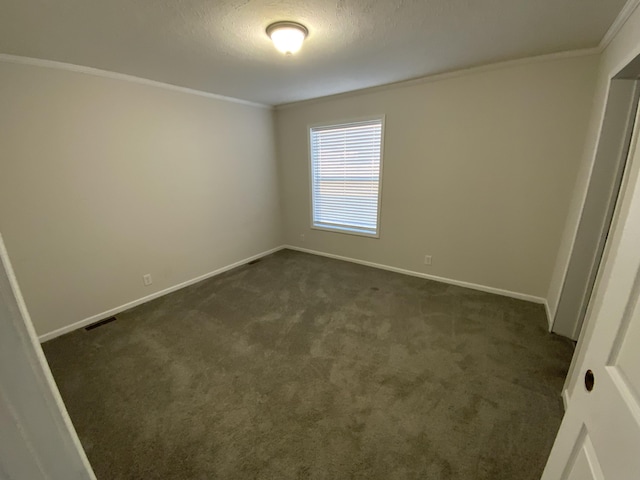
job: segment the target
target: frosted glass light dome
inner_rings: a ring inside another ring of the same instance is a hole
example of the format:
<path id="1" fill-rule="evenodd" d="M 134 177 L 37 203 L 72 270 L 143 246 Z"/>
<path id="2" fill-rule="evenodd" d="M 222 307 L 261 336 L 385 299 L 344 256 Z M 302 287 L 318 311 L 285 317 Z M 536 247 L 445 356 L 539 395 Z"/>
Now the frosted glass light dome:
<path id="1" fill-rule="evenodd" d="M 308 33 L 308 30 L 303 25 L 293 22 L 277 22 L 268 26 L 266 32 L 274 44 L 275 48 L 284 54 L 289 55 L 296 53 L 301 49 L 302 44 Z"/>

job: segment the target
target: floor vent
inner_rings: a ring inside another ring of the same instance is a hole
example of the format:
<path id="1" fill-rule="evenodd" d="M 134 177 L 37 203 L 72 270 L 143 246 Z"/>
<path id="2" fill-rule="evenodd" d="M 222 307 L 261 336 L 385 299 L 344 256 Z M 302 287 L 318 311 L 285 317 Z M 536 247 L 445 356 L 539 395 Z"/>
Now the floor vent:
<path id="1" fill-rule="evenodd" d="M 116 320 L 116 319 L 117 318 L 114 316 L 107 318 L 92 324 L 86 327 L 85 328 L 86 332 L 91 330 L 99 327 L 112 322 Z"/>
<path id="2" fill-rule="evenodd" d="M 256 259 L 254 260 L 253 260 L 247 263 L 247 265 L 253 265 L 261 261 L 261 259 Z"/>

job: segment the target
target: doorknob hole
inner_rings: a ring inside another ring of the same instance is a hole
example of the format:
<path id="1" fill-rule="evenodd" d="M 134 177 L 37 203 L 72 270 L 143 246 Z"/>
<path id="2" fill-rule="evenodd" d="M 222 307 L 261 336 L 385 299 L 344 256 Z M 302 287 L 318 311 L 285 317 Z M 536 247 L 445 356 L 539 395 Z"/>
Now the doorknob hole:
<path id="1" fill-rule="evenodd" d="M 595 381 L 593 372 L 590 369 L 586 371 L 585 378 L 585 387 L 588 392 L 590 392 L 593 390 Z"/>

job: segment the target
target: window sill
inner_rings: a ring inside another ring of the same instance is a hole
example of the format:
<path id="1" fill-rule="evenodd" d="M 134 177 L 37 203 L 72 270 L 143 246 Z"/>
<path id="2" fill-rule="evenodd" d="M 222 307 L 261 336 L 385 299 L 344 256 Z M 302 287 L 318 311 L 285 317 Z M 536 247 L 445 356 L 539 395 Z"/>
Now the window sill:
<path id="1" fill-rule="evenodd" d="M 360 230 L 356 227 L 339 227 L 319 225 L 314 225 L 312 224 L 310 229 L 324 231 L 349 235 L 359 236 L 378 239 L 380 238 L 379 231 L 374 233 Z"/>

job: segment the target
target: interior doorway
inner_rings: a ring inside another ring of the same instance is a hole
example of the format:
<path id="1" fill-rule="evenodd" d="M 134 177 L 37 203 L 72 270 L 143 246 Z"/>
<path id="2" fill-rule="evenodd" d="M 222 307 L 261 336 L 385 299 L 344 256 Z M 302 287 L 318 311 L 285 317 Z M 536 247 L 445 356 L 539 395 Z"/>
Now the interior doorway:
<path id="1" fill-rule="evenodd" d="M 552 332 L 577 340 L 580 333 L 591 296 L 609 232 L 627 160 L 640 93 L 640 59 L 636 59 L 618 74 L 611 82 L 596 155 L 582 212 L 561 294 L 552 327 Z"/>

